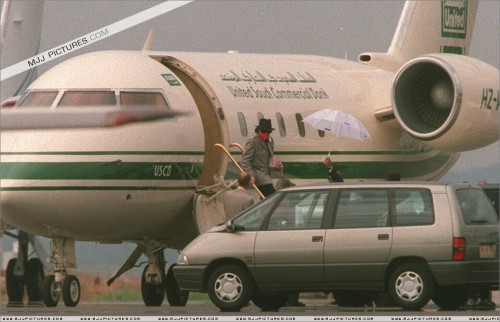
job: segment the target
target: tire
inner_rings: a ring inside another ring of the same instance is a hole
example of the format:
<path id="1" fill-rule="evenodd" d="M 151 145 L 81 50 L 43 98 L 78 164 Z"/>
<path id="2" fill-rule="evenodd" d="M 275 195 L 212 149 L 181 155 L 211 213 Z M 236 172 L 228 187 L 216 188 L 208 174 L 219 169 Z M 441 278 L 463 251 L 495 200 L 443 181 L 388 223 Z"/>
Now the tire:
<path id="1" fill-rule="evenodd" d="M 397 267 L 390 275 L 388 285 L 388 292 L 391 299 L 395 304 L 405 310 L 419 310 L 429 302 L 433 294 L 434 284 L 432 276 L 426 266 L 418 263 L 406 263 Z"/>
<path id="2" fill-rule="evenodd" d="M 189 298 L 189 291 L 184 291 L 180 289 L 179 285 L 174 277 L 172 267 L 169 271 L 166 280 L 165 285 L 167 300 L 171 306 L 185 306 Z"/>
<path id="3" fill-rule="evenodd" d="M 30 304 L 34 304 L 38 302 L 42 302 L 42 285 L 44 278 L 44 268 L 42 262 L 37 258 L 30 258 L 27 264 L 26 275 L 26 286 L 29 302 Z"/>
<path id="4" fill-rule="evenodd" d="M 46 275 L 42 283 L 42 298 L 43 302 L 46 307 L 53 307 L 57 306 L 60 297 L 60 293 L 57 290 L 57 284 L 55 281 L 55 276 L 53 275 Z"/>
<path id="5" fill-rule="evenodd" d="M 432 299 L 435 304 L 441 308 L 445 310 L 456 310 L 461 307 L 466 305 L 469 298 L 470 293 L 469 288 L 462 286 L 449 286 L 445 287 L 441 287 L 437 289 Z"/>
<path id="6" fill-rule="evenodd" d="M 141 292 L 144 304 L 147 306 L 160 306 L 163 302 L 165 295 L 165 288 L 164 284 L 155 284 L 147 283 L 146 278 L 146 273 L 149 266 L 148 264 L 144 270 L 142 275 L 141 282 Z"/>
<path id="7" fill-rule="evenodd" d="M 64 279 L 62 285 L 62 295 L 64 303 L 68 307 L 75 307 L 79 303 L 81 291 L 80 285 L 79 281 L 77 277 L 73 275 L 67 275 Z"/>
<path id="8" fill-rule="evenodd" d="M 226 265 L 218 268 L 210 275 L 208 282 L 208 290 L 209 296 L 213 304 L 217 306 L 222 311 L 238 311 L 249 303 L 250 299 L 253 295 L 254 289 L 253 279 L 247 271 L 239 266 L 235 265 Z"/>
<path id="9" fill-rule="evenodd" d="M 271 295 L 262 295 L 257 293 L 251 299 L 253 303 L 263 311 L 276 311 L 285 305 L 287 301 L 288 294 L 282 293 Z"/>
<path id="10" fill-rule="evenodd" d="M 8 298 L 8 306 L 23 306 L 24 287 L 25 283 L 24 277 L 20 276 L 14 276 L 14 270 L 17 263 L 17 258 L 13 258 L 9 260 L 6 271 L 6 287 Z"/>

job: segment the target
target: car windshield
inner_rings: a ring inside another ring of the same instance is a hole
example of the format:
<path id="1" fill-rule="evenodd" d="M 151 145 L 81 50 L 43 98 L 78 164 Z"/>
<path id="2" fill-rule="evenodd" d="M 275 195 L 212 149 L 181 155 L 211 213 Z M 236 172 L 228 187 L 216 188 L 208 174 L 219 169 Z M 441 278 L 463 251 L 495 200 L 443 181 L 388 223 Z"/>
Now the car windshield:
<path id="1" fill-rule="evenodd" d="M 456 191 L 462 214 L 465 224 L 492 224 L 497 223 L 497 219 L 495 211 L 491 203 L 485 194 L 482 190 L 472 189 L 461 189 Z"/>
<path id="2" fill-rule="evenodd" d="M 248 210 L 232 220 L 234 225 L 236 225 L 247 230 L 258 230 L 262 225 L 267 215 L 277 199 L 281 196 L 281 193 L 276 193 L 271 196 L 258 203 L 257 205 L 249 209 Z"/>

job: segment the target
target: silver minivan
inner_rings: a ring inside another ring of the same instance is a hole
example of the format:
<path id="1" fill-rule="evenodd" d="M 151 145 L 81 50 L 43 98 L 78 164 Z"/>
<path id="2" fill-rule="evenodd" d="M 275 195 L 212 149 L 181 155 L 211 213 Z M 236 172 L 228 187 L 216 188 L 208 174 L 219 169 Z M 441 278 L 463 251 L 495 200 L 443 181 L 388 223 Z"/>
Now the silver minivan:
<path id="1" fill-rule="evenodd" d="M 212 302 L 223 311 L 236 311 L 247 305 L 250 300 L 263 310 L 275 310 L 284 305 L 290 292 L 333 292 L 336 300 L 347 303 L 375 295 L 385 295 L 392 304 L 407 310 L 418 310 L 432 300 L 443 309 L 456 309 L 467 302 L 470 287 L 487 287 L 499 289 L 499 229 L 497 217 L 490 201 L 478 186 L 467 184 L 447 184 L 423 182 L 380 182 L 376 183 L 340 183 L 289 188 L 279 191 L 225 223 L 199 236 L 181 251 L 174 273 L 181 289 L 208 293 Z"/>

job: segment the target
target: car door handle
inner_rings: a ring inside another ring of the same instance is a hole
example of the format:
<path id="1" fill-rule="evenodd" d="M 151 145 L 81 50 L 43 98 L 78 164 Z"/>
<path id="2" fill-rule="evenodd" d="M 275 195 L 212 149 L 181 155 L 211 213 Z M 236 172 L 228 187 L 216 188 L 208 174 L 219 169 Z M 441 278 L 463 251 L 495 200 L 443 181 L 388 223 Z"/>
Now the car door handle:
<path id="1" fill-rule="evenodd" d="M 389 234 L 379 234 L 378 236 L 378 240 L 388 240 L 389 238 Z"/>
<path id="2" fill-rule="evenodd" d="M 323 242 L 323 236 L 313 236 L 312 238 L 312 242 Z"/>

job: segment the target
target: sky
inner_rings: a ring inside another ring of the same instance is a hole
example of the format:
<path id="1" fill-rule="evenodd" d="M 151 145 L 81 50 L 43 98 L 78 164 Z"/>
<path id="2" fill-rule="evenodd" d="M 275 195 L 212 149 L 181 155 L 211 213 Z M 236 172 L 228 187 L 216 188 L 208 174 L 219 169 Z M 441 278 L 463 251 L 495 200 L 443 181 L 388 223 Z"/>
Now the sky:
<path id="1" fill-rule="evenodd" d="M 154 37 L 151 49 L 165 51 L 194 51 L 225 52 L 229 50 L 250 53 L 273 53 L 306 54 L 346 58 L 354 61 L 361 52 L 385 52 L 389 45 L 404 5 L 403 1 L 361 1 L 196 1 L 64 56 L 39 67 L 39 74 L 56 64 L 73 56 L 93 51 L 106 50 L 141 50 L 149 30 L 154 29 Z M 159 1 L 105 1 L 55 1 L 45 0 L 40 53 L 163 2 Z M 480 1 L 471 47 L 470 55 L 498 68 L 500 64 L 499 46 L 500 42 L 499 13 L 500 1 L 494 0 Z M 460 159 L 442 180 L 476 182 L 484 178 L 491 182 L 500 182 L 500 144 L 498 142 L 485 148 L 463 153 Z"/>

